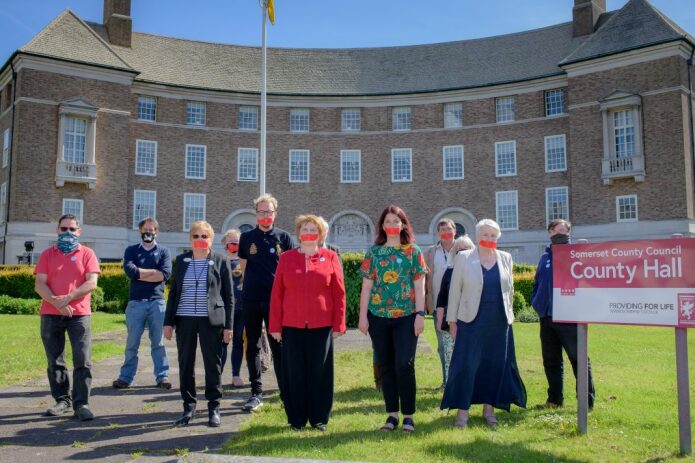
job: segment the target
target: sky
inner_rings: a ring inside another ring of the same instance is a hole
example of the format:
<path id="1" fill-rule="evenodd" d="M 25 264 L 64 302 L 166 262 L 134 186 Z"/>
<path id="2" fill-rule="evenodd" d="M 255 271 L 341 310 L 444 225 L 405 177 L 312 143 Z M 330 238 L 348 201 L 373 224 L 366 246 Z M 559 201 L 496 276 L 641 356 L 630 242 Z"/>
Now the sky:
<path id="1" fill-rule="evenodd" d="M 268 27 L 268 46 L 298 48 L 343 48 L 409 45 L 470 39 L 517 32 L 571 21 L 573 0 L 275 0 L 276 24 Z M 211 42 L 257 46 L 261 45 L 261 11 L 257 0 L 132 0 L 133 31 Z M 4 64 L 14 51 L 26 43 L 62 11 L 69 7 L 84 20 L 102 23 L 103 16 L 103 0 L 0 0 L 0 65 Z M 695 0 L 651 0 L 652 4 L 691 34 L 695 36 Z M 607 9 L 611 11 L 622 7 L 628 0 L 607 0 Z"/>

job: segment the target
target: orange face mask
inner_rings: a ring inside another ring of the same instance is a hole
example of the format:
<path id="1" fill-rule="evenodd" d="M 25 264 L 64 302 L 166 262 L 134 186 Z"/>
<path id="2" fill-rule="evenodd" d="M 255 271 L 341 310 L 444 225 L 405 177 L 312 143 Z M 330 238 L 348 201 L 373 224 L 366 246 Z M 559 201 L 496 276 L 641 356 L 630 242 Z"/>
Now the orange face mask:
<path id="1" fill-rule="evenodd" d="M 273 219 L 271 218 L 258 218 L 257 221 L 259 225 L 269 227 L 267 226 L 271 226 L 273 223 Z"/>
<path id="2" fill-rule="evenodd" d="M 492 249 L 496 249 L 497 245 L 495 241 L 480 240 L 479 243 L 480 246 L 485 248 Z"/>
<path id="3" fill-rule="evenodd" d="M 193 248 L 198 249 L 208 249 L 209 246 L 208 245 L 207 241 L 203 240 L 195 240 L 192 242 Z"/>
<path id="4" fill-rule="evenodd" d="M 439 236 L 441 240 L 446 240 L 455 238 L 454 237 L 454 233 L 452 232 L 442 232 L 444 233 L 439 233 Z"/>
<path id="5" fill-rule="evenodd" d="M 308 234 L 300 234 L 299 238 L 301 242 L 309 242 L 318 241 L 319 236 L 320 235 L 316 233 L 312 234 L 306 233 Z"/>
<path id="6" fill-rule="evenodd" d="M 230 253 L 234 253 L 238 251 L 239 247 L 239 245 L 238 244 L 228 243 L 226 244 L 226 248 Z"/>
<path id="7" fill-rule="evenodd" d="M 396 235 L 400 235 L 401 229 L 398 227 L 384 227 L 384 230 L 387 235 L 391 235 L 392 236 Z"/>

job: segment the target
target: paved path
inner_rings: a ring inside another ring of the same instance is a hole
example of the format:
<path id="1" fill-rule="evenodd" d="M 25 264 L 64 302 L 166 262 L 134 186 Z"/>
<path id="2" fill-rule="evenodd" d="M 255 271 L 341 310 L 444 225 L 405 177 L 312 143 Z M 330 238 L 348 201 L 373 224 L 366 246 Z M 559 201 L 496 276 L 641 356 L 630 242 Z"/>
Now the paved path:
<path id="1" fill-rule="evenodd" d="M 148 338 L 144 334 L 140 354 L 140 363 L 134 386 L 126 390 L 115 390 L 110 386 L 118 373 L 122 360 L 121 356 L 99 362 L 93 368 L 93 380 L 90 406 L 97 418 L 93 421 L 83 423 L 72 418 L 70 414 L 59 417 L 42 417 L 44 410 L 53 404 L 46 378 L 38 379 L 19 386 L 0 388 L 0 463 L 49 463 L 57 461 L 100 461 L 106 463 L 137 462 L 166 462 L 183 460 L 193 462 L 261 463 L 291 461 L 279 459 L 214 455 L 249 416 L 239 409 L 250 392 L 249 388 L 236 389 L 226 388 L 222 403 L 222 427 L 215 429 L 207 427 L 207 410 L 203 399 L 199 404 L 199 413 L 189 426 L 175 428 L 170 425 L 180 415 L 182 408 L 178 387 L 178 374 L 175 342 L 166 343 L 171 366 L 170 375 L 174 387 L 170 392 L 154 388 Z M 371 349 L 369 338 L 354 329 L 336 342 L 336 349 Z M 277 400 L 275 378 L 272 369 L 263 375 L 265 390 L 271 392 L 269 400 Z M 203 361 L 198 357 L 196 373 L 197 385 L 204 385 Z M 223 380 L 226 385 L 232 381 L 228 363 Z M 421 337 L 419 349 L 430 350 Z M 241 375 L 246 378 L 245 363 Z M 203 398 L 203 391 L 199 388 L 199 398 Z"/>

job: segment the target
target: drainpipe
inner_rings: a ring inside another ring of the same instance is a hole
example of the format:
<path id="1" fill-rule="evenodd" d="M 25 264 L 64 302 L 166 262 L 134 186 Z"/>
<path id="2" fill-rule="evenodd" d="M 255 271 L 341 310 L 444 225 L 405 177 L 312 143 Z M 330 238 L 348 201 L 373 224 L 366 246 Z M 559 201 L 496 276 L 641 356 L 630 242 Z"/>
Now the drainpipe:
<path id="1" fill-rule="evenodd" d="M 688 72 L 688 88 L 689 92 L 688 99 L 689 127 L 691 147 L 693 182 L 695 184 L 695 130 L 693 116 L 693 84 L 692 79 L 693 61 L 693 57 L 695 53 L 695 45 L 691 43 L 691 53 L 689 59 L 687 60 Z M 695 185 L 693 190 L 695 191 Z"/>
<path id="2" fill-rule="evenodd" d="M 7 240 L 10 212 L 11 185 L 12 171 L 12 165 L 14 146 L 15 124 L 15 107 L 17 84 L 16 86 L 17 77 L 17 73 L 11 60 L 10 65 L 12 72 L 12 104 L 11 102 L 12 111 L 10 131 L 10 144 L 8 156 L 8 175 L 5 217 L 3 254 L 2 259 L 3 264 L 7 264 Z"/>

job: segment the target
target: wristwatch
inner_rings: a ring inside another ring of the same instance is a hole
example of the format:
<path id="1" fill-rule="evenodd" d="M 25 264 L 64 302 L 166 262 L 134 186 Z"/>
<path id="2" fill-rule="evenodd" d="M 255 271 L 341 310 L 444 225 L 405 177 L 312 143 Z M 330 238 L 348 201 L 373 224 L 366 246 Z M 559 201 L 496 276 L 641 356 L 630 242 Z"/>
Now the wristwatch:
<path id="1" fill-rule="evenodd" d="M 415 314 L 420 316 L 424 318 L 425 316 L 425 311 L 423 310 L 417 310 L 415 313 Z"/>

